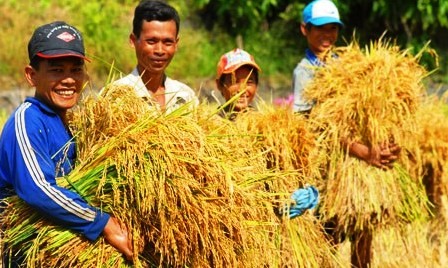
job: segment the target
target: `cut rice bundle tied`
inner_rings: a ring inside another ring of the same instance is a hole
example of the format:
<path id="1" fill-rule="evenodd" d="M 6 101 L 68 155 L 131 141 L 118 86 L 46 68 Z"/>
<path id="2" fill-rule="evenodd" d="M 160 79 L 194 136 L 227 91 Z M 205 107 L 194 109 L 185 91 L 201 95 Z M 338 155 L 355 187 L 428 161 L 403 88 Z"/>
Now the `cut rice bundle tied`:
<path id="1" fill-rule="evenodd" d="M 363 51 L 356 42 L 337 50 L 338 56 L 330 61 L 326 66 L 317 70 L 315 78 L 305 90 L 305 94 L 308 99 L 317 101 L 309 116 L 310 127 L 318 133 L 316 152 L 311 153 L 310 161 L 320 161 L 322 168 L 322 184 L 323 194 L 320 211 L 324 220 L 337 220 L 340 231 L 351 233 L 383 223 L 398 224 L 424 218 L 427 213 L 428 205 L 421 179 L 410 168 L 414 166 L 420 166 L 419 145 L 415 137 L 418 132 L 418 122 L 415 115 L 424 94 L 423 80 L 429 73 L 418 63 L 419 57 L 410 55 L 409 51 L 401 51 L 395 46 L 384 40 L 370 43 Z M 400 158 L 392 170 L 384 171 L 370 166 L 348 154 L 348 146 L 354 141 L 373 147 L 388 146 L 396 143 L 403 149 Z"/>
<path id="2" fill-rule="evenodd" d="M 282 181 L 297 181 L 297 172 L 289 170 L 283 172 L 268 169 L 262 145 L 252 146 L 260 141 L 255 135 L 243 133 L 236 126 L 228 129 L 222 137 L 213 129 L 213 125 L 199 125 L 195 116 L 181 110 L 169 115 L 156 114 L 149 109 L 130 110 L 139 100 L 130 94 L 129 88 L 111 88 L 121 93 L 117 103 L 104 97 L 85 100 L 73 116 L 73 128 L 77 138 L 79 157 L 76 167 L 66 178 L 60 178 L 58 184 L 76 191 L 91 204 L 117 217 L 131 233 L 135 252 L 134 267 L 166 266 L 175 267 L 256 267 L 287 262 L 285 256 L 294 256 L 294 252 L 304 252 L 287 261 L 291 266 L 304 267 L 310 263 L 317 268 L 321 262 L 334 263 L 334 258 L 317 224 L 310 218 L 309 232 L 301 231 L 301 241 L 315 241 L 311 244 L 299 243 L 293 248 L 285 248 L 279 252 L 279 241 L 271 238 L 277 236 L 286 241 L 291 234 L 278 227 L 284 224 L 276 213 L 276 199 L 287 199 L 285 192 L 266 192 L 265 183 L 273 185 Z M 94 267 L 106 264 L 110 267 L 123 267 L 130 266 L 119 253 L 102 238 L 91 243 L 81 236 L 49 222 L 17 198 L 10 198 L 11 205 L 3 213 L 2 224 L 6 230 L 6 240 L 11 248 L 22 249 L 29 267 Z M 104 120 L 101 115 L 106 115 L 112 120 Z"/>

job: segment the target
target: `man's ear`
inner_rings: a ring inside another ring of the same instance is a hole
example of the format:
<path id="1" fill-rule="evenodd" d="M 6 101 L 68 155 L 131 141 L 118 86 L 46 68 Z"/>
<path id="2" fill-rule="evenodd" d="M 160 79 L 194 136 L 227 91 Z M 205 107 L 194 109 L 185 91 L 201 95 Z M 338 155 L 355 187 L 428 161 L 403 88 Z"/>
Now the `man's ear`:
<path id="1" fill-rule="evenodd" d="M 135 47 L 135 43 L 136 43 L 138 39 L 135 35 L 136 34 L 132 33 L 129 35 L 129 42 L 134 49 Z"/>
<path id="2" fill-rule="evenodd" d="M 30 65 L 29 65 L 25 67 L 25 77 L 29 84 L 33 87 L 36 85 L 35 76 L 36 78 L 36 70 Z"/>
<path id="3" fill-rule="evenodd" d="M 306 24 L 302 22 L 300 25 L 300 29 L 302 34 L 305 36 L 307 36 L 307 33 Z"/>
<path id="4" fill-rule="evenodd" d="M 178 44 L 180 39 L 178 35 L 176 38 L 175 51 L 176 53 L 178 49 Z"/>
<path id="5" fill-rule="evenodd" d="M 226 98 L 226 88 L 221 79 L 217 79 L 215 80 L 216 82 L 216 86 L 218 90 L 221 94 L 224 99 Z"/>

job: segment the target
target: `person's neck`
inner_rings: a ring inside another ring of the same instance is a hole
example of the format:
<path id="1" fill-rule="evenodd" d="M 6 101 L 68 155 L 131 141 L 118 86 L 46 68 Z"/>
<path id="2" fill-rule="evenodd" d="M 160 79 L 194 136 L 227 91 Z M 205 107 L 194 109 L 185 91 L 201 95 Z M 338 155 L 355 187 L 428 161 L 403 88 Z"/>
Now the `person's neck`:
<path id="1" fill-rule="evenodd" d="M 151 73 L 146 70 L 147 69 L 141 69 L 139 66 L 138 70 L 143 82 L 146 86 L 147 90 L 154 94 L 164 88 L 164 83 L 165 77 L 166 77 L 164 73 Z"/>
<path id="2" fill-rule="evenodd" d="M 325 62 L 326 62 L 328 58 L 331 53 L 330 51 L 331 51 L 330 49 L 328 50 L 315 53 L 316 56 L 320 61 Z"/>
<path id="3" fill-rule="evenodd" d="M 68 126 L 67 111 L 58 111 L 57 113 L 61 119 L 64 125 L 67 126 Z"/>
<path id="4" fill-rule="evenodd" d="M 322 51 L 314 51 L 310 49 L 307 49 L 305 55 L 306 58 L 310 61 L 312 65 L 319 66 L 324 66 L 327 60 L 329 55 L 331 55 L 331 51 L 330 50 Z"/>
<path id="5" fill-rule="evenodd" d="M 54 106 L 49 104 L 49 103 L 45 101 L 46 100 L 37 94 L 35 94 L 34 97 L 36 99 L 40 101 L 40 102 L 44 104 L 48 107 L 55 113 L 60 117 L 64 124 L 65 125 L 67 125 L 67 109 L 58 109 L 58 108 Z"/>

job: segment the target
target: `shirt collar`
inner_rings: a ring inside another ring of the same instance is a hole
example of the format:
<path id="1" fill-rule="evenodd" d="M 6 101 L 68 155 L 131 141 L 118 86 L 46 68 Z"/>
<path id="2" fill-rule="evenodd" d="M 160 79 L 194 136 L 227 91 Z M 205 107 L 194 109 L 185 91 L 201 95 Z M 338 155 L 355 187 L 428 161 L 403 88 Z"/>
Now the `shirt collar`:
<path id="1" fill-rule="evenodd" d="M 325 63 L 320 60 L 310 49 L 306 49 L 305 53 L 305 57 L 309 60 L 312 65 L 315 66 L 321 67 L 325 65 Z"/>
<path id="2" fill-rule="evenodd" d="M 34 97 L 27 97 L 25 100 L 25 102 L 29 102 L 38 106 L 39 108 L 47 113 L 52 114 L 59 115 L 56 112 L 44 103 L 38 99 Z"/>
<path id="3" fill-rule="evenodd" d="M 321 61 L 310 49 L 306 49 L 305 53 L 305 57 L 308 59 L 313 66 L 322 67 L 326 65 L 325 62 Z M 334 58 L 338 58 L 338 55 L 334 53 L 330 52 L 331 54 L 331 58 L 336 59 Z"/>

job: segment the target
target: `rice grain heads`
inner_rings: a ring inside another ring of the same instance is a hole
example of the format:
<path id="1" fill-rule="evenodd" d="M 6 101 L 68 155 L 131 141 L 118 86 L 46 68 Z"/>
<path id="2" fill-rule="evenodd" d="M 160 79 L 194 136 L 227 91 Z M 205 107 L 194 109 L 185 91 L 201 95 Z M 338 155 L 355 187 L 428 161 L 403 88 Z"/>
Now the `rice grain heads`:
<path id="1" fill-rule="evenodd" d="M 418 126 L 415 114 L 420 104 L 424 91 L 422 80 L 427 74 L 424 68 L 418 64 L 418 57 L 415 57 L 384 40 L 380 40 L 363 49 L 355 42 L 337 50 L 338 56 L 330 61 L 325 67 L 317 69 L 315 77 L 305 91 L 306 97 L 310 100 L 315 100 L 317 104 L 311 112 L 309 117 L 311 128 L 318 133 L 316 152 L 312 153 L 309 161 L 320 162 L 323 170 L 321 183 L 324 191 L 320 206 L 320 211 L 324 221 L 336 221 L 337 232 L 349 235 L 366 228 L 370 229 L 383 224 L 398 224 L 422 218 L 427 214 L 427 200 L 421 181 L 411 170 L 411 166 L 420 166 L 419 149 L 416 137 Z M 352 142 L 359 142 L 371 147 L 396 143 L 402 147 L 401 157 L 392 170 L 384 171 L 374 167 L 350 155 L 346 146 Z"/>
<path id="2" fill-rule="evenodd" d="M 72 127 L 77 139 L 79 160 L 75 168 L 67 177 L 59 179 L 58 184 L 75 191 L 91 204 L 117 217 L 132 234 L 135 256 L 133 267 L 277 267 L 286 265 L 290 267 L 320 267 L 322 263 L 335 264 L 336 260 L 324 238 L 319 225 L 312 217 L 305 217 L 295 222 L 277 217 L 274 199 L 284 193 L 270 193 L 265 190 L 265 184 L 274 181 L 286 181 L 296 176 L 297 172 L 283 172 L 268 169 L 262 146 L 257 145 L 258 137 L 231 130 L 238 128 L 229 126 L 224 134 L 215 129 L 216 125 L 197 120 L 195 116 L 181 109 L 168 115 L 155 112 L 133 94 L 130 88 L 118 87 L 103 96 L 85 99 L 73 116 Z M 2 223 L 9 247 L 21 250 L 25 254 L 28 267 L 125 267 L 132 266 L 101 237 L 92 243 L 82 236 L 58 226 L 47 220 L 16 198 L 9 198 L 9 205 L 2 216 Z"/>

